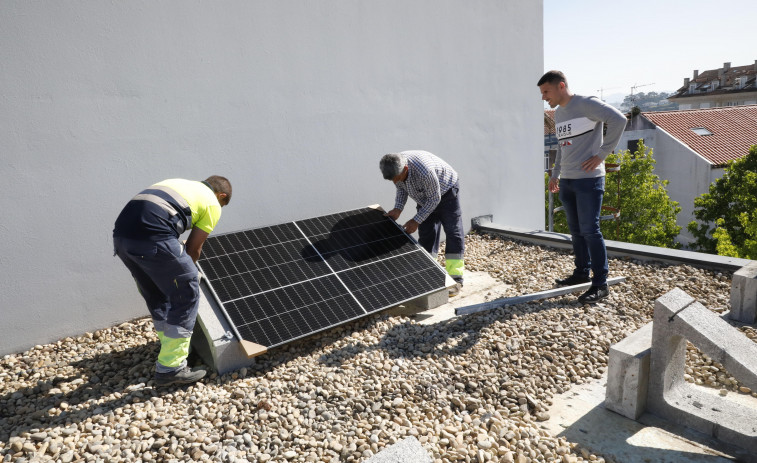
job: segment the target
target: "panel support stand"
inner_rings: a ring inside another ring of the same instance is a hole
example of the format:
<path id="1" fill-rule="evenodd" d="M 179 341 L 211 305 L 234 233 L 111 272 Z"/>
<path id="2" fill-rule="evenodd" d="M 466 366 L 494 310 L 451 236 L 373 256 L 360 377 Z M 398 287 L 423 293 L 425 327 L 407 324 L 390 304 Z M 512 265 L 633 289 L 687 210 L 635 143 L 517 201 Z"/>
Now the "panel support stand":
<path id="1" fill-rule="evenodd" d="M 203 279 L 200 284 L 200 297 L 197 320 L 191 342 L 192 349 L 198 353 L 204 363 L 219 374 L 223 374 L 253 364 L 255 356 L 263 354 L 267 351 L 266 347 L 252 342 L 241 340 L 233 334 L 233 328 L 228 322 L 226 317 Z"/>

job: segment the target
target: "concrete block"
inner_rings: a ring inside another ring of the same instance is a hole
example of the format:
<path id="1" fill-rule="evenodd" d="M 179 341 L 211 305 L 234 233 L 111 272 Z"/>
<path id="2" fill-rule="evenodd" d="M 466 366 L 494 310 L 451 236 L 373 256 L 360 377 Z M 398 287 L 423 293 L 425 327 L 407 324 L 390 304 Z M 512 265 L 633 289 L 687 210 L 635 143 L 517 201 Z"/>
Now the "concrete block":
<path id="1" fill-rule="evenodd" d="M 608 378 L 606 392 L 605 407 L 621 415 L 634 420 L 638 419 L 644 412 L 646 408 L 652 340 L 653 323 L 649 323 L 610 348 L 609 355 Z"/>
<path id="2" fill-rule="evenodd" d="M 441 290 L 421 297 L 405 303 L 404 305 L 419 311 L 428 310 L 446 304 L 449 300 L 449 293 L 447 287 Z"/>
<path id="3" fill-rule="evenodd" d="M 449 301 L 449 296 L 447 288 L 444 289 L 401 304 L 387 310 L 386 314 L 390 316 L 410 316 L 433 309 L 448 303 Z"/>
<path id="4" fill-rule="evenodd" d="M 493 221 L 493 215 L 481 215 L 471 219 L 471 225 L 474 230 L 479 227 L 486 226 L 490 225 Z"/>
<path id="5" fill-rule="evenodd" d="M 751 262 L 734 273 L 732 280 L 731 297 L 731 305 L 730 318 L 743 323 L 754 324 L 757 322 L 757 262 Z"/>
<path id="6" fill-rule="evenodd" d="M 386 448 L 364 462 L 367 463 L 432 463 L 433 459 L 429 455 L 415 437 L 410 436 L 402 441 Z"/>
<path id="7" fill-rule="evenodd" d="M 199 355 L 205 364 L 218 373 L 222 374 L 248 366 L 254 363 L 254 358 L 249 358 L 240 342 L 233 334 L 232 329 L 221 309 L 204 281 L 200 281 L 201 294 L 197 320 L 191 342 L 191 346 Z"/>
<path id="8" fill-rule="evenodd" d="M 714 313 L 706 308 L 680 289 L 676 289 L 660 297 L 655 303 L 647 411 L 675 423 L 694 429 L 741 448 L 753 454 L 757 454 L 757 407 L 748 407 L 724 397 L 714 395 L 703 388 L 687 383 L 684 379 L 686 344 L 687 340 L 715 361 L 720 363 L 744 385 L 754 390 L 757 385 L 757 345 Z"/>

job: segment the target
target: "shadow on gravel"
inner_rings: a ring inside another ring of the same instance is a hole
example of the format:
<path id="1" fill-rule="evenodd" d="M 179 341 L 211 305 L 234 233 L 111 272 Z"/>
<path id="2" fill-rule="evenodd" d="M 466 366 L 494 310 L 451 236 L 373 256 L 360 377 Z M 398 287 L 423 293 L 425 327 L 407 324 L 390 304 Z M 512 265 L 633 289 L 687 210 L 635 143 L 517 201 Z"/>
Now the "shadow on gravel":
<path id="1" fill-rule="evenodd" d="M 0 441 L 7 443 L 12 435 L 19 435 L 25 432 L 45 432 L 60 427 L 58 433 L 65 437 L 70 430 L 88 421 L 107 420 L 108 414 L 133 403 L 145 402 L 153 398 L 169 394 L 192 385 L 178 385 L 162 388 L 152 386 L 154 367 L 160 348 L 158 340 L 123 350 L 91 355 L 76 361 L 61 361 L 56 363 L 54 358 L 47 359 L 46 363 L 18 365 L 14 368 L 24 379 L 33 376 L 38 369 L 53 368 L 59 372 L 57 376 L 41 377 L 35 381 L 23 380 L 33 385 L 9 391 L 0 396 Z M 280 365 L 300 356 L 306 355 L 339 338 L 343 330 L 323 338 L 316 338 L 300 344 L 281 349 L 254 367 L 248 377 L 261 376 Z M 206 385 L 227 383 L 233 381 L 230 374 L 200 380 Z M 190 352 L 188 362 L 191 367 L 202 365 L 202 361 L 195 352 Z"/>
<path id="2" fill-rule="evenodd" d="M 152 377 L 159 348 L 157 341 L 145 345 L 129 348 L 125 350 L 100 354 L 70 363 L 61 362 L 57 369 L 64 373 L 57 376 L 39 378 L 34 386 L 18 389 L 0 396 L 0 440 L 7 441 L 12 433 L 17 434 L 35 429 L 43 430 L 56 427 L 67 428 L 99 415 L 103 415 L 133 402 L 140 402 L 162 394 L 173 389 L 154 389 L 146 384 Z M 29 365 L 20 368 L 23 376 L 33 376 L 37 367 L 49 367 L 49 365 Z"/>
<path id="3" fill-rule="evenodd" d="M 337 366 L 363 352 L 368 351 L 380 350 L 392 358 L 404 358 L 457 356 L 466 353 L 478 343 L 481 331 L 496 321 L 506 321 L 511 319 L 511 313 L 519 309 L 514 306 L 496 309 L 485 313 L 456 317 L 433 324 L 422 325 L 410 320 L 395 326 L 385 333 L 377 344 L 354 343 L 323 355 L 319 359 L 320 363 L 332 366 Z M 535 305 L 537 311 L 542 310 L 541 304 Z"/>

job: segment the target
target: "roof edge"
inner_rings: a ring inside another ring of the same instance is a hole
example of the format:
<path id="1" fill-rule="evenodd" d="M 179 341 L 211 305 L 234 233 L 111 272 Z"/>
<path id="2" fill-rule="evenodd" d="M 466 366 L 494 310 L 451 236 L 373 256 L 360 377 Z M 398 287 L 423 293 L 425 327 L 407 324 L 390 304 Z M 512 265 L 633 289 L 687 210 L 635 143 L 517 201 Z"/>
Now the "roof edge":
<path id="1" fill-rule="evenodd" d="M 671 249 L 609 240 L 605 240 L 608 255 L 618 257 L 630 257 L 649 262 L 660 262 L 674 264 L 687 264 L 703 268 L 725 271 L 735 271 L 755 261 L 753 260 L 729 257 L 684 250 Z M 570 235 L 542 230 L 532 230 L 493 223 L 488 220 L 481 220 L 475 217 L 472 221 L 472 228 L 477 231 L 517 239 L 539 245 L 565 249 L 572 249 L 571 239 Z"/>

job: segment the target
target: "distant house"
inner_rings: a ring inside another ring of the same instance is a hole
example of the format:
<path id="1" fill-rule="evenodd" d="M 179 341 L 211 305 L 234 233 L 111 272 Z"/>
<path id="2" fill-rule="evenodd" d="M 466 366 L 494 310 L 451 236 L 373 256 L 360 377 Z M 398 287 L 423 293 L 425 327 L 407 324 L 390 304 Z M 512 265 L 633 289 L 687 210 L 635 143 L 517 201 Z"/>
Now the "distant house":
<path id="1" fill-rule="evenodd" d="M 679 110 L 698 109 L 757 104 L 757 59 L 753 65 L 731 67 L 731 62 L 726 62 L 722 68 L 703 71 L 700 75 L 697 69 L 693 71 L 693 78 L 684 78 L 684 85 L 668 99 L 679 104 Z"/>
<path id="2" fill-rule="evenodd" d="M 553 108 L 548 110 L 544 110 L 544 170 L 547 171 L 551 168 L 555 161 L 557 148 L 557 141 L 554 118 L 555 111 Z"/>
<path id="3" fill-rule="evenodd" d="M 685 245 L 693 241 L 693 237 L 686 229 L 687 224 L 694 219 L 694 198 L 709 191 L 710 184 L 723 175 L 724 167 L 728 161 L 738 159 L 748 154 L 749 147 L 757 142 L 757 105 L 690 110 L 641 113 L 631 119 L 617 148 L 635 151 L 640 139 L 653 150 L 656 161 L 655 173 L 662 179 L 669 180 L 668 192 L 672 200 L 677 201 L 682 209 L 676 222 L 683 227 L 678 241 Z"/>

